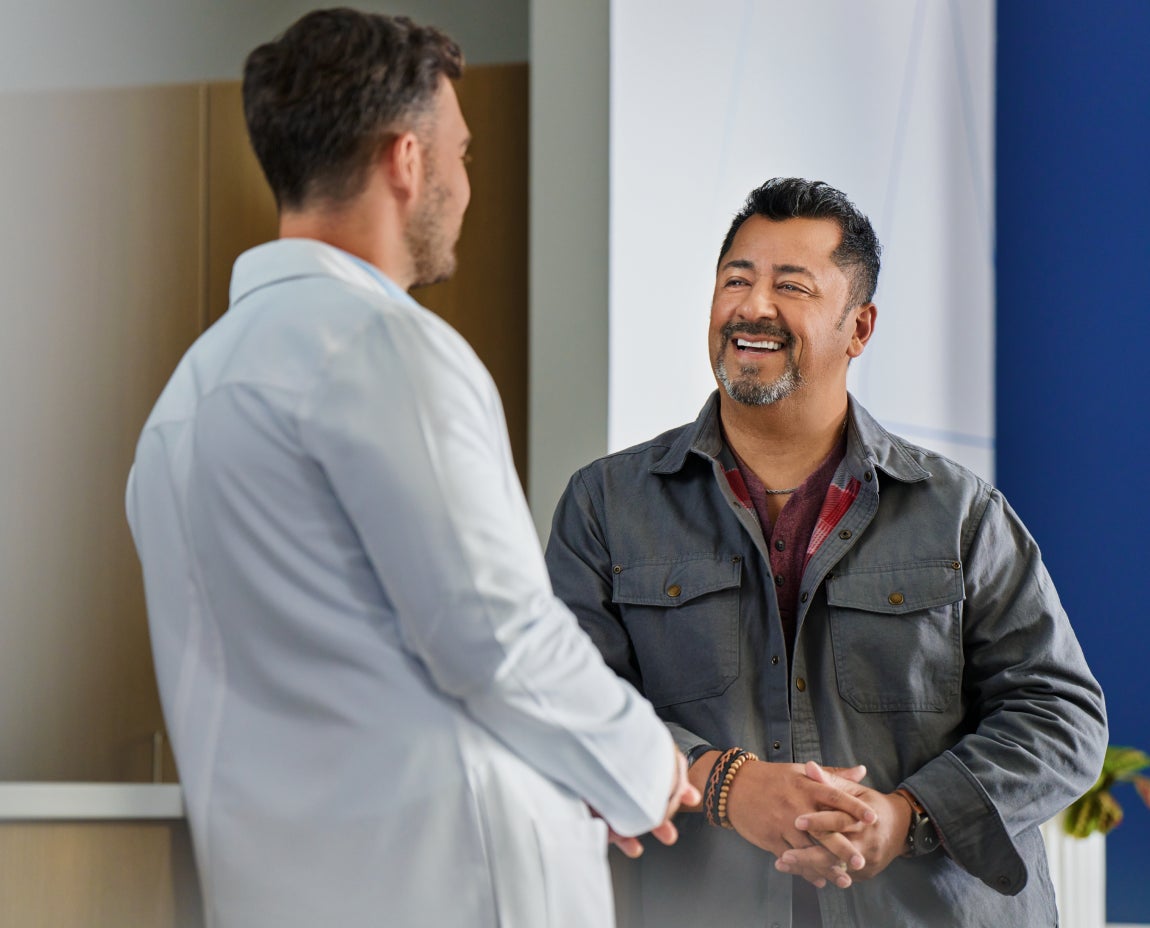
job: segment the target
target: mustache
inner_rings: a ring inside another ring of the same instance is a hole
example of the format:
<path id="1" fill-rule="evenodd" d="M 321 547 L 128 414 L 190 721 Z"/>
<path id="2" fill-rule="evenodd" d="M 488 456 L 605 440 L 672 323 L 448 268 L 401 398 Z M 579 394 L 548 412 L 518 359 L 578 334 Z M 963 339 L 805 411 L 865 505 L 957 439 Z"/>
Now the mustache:
<path id="1" fill-rule="evenodd" d="M 724 348 L 736 335 L 753 336 L 763 336 L 773 338 L 783 342 L 785 347 L 789 347 L 793 340 L 792 334 L 787 330 L 771 322 L 761 321 L 763 322 L 729 322 L 721 330 Z"/>

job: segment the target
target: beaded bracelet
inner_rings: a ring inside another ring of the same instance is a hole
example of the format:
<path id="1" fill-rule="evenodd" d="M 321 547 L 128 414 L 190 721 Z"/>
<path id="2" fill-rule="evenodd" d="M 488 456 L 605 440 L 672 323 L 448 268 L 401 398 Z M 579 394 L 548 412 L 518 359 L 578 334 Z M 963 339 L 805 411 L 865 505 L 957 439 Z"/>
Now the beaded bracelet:
<path id="1" fill-rule="evenodd" d="M 704 794 L 703 805 L 707 821 L 711 825 L 717 827 L 732 828 L 726 813 L 726 803 L 732 781 L 739 768 L 748 760 L 758 760 L 757 756 L 738 747 L 733 747 L 724 752 L 712 767 Z"/>
<path id="2" fill-rule="evenodd" d="M 737 772 L 746 761 L 759 759 L 752 752 L 742 752 L 729 764 L 720 788 L 717 809 L 717 816 L 720 826 L 726 829 L 734 829 L 727 815 L 727 802 L 730 789 Z"/>

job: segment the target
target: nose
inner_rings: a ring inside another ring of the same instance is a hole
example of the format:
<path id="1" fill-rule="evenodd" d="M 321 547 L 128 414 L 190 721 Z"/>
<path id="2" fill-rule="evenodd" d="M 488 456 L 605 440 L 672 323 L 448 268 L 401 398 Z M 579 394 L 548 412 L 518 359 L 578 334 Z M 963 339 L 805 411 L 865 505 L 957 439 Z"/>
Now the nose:
<path id="1" fill-rule="evenodd" d="M 739 308 L 738 313 L 741 317 L 750 321 L 761 319 L 773 319 L 778 317 L 778 309 L 773 288 L 768 281 L 759 281 L 747 290 L 746 297 Z"/>

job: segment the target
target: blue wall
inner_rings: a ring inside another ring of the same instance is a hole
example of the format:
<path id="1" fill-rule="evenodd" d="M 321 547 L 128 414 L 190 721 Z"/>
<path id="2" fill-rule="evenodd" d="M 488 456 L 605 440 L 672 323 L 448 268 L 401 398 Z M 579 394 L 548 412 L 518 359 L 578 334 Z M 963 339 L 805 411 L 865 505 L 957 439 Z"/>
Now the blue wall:
<path id="1" fill-rule="evenodd" d="M 996 115 L 997 303 L 996 395 L 997 482 L 1037 538 L 1090 662 L 1108 697 L 1112 742 L 1150 750 L 1150 336 L 1150 2 L 1146 0 L 999 0 Z M 1150 923 L 1150 815 L 1129 786 L 1116 794 L 1128 817 L 1108 838 L 1107 914 L 1109 922 Z"/>

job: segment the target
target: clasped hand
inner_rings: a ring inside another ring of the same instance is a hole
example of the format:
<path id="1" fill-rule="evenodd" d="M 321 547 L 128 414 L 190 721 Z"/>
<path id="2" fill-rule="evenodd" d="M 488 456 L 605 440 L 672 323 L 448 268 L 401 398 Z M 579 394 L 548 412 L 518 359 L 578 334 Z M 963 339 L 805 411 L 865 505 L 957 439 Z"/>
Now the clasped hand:
<path id="1" fill-rule="evenodd" d="M 791 846 L 778 855 L 776 870 L 801 877 L 821 888 L 829 881 L 841 888 L 848 888 L 854 879 L 870 879 L 885 869 L 903 850 L 910 819 L 908 804 L 894 794 L 886 794 L 860 785 L 866 769 L 859 767 L 844 769 L 824 768 L 811 761 L 801 768 L 804 779 L 840 793 L 852 801 L 840 803 L 833 793 L 822 793 L 822 808 L 797 814 L 792 823 L 793 833 L 788 834 Z M 859 815 L 859 806 L 868 810 L 870 815 Z M 803 837 L 794 841 L 794 832 Z"/>

